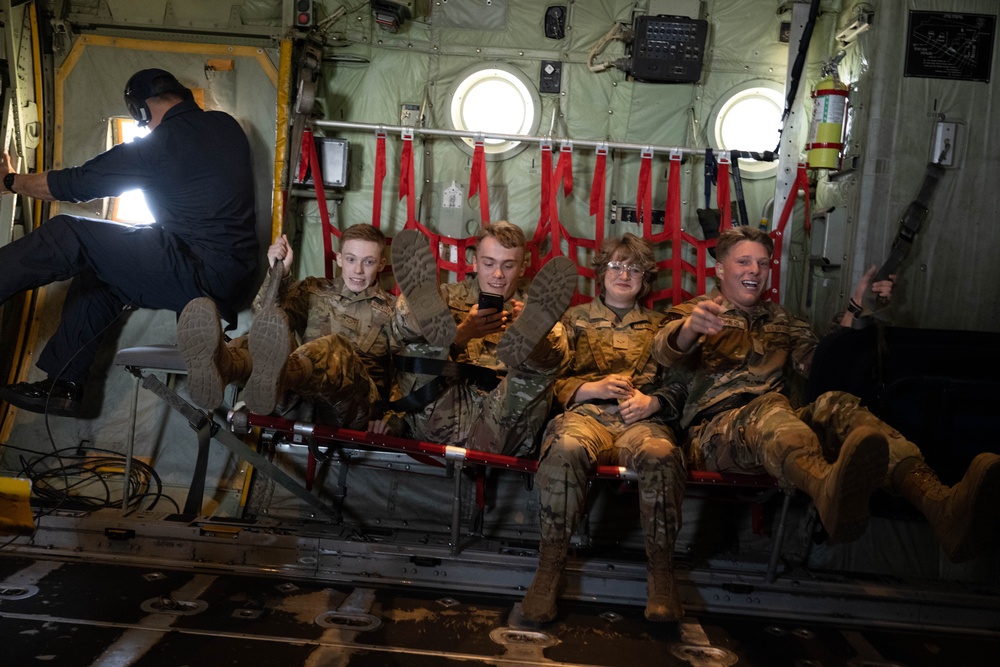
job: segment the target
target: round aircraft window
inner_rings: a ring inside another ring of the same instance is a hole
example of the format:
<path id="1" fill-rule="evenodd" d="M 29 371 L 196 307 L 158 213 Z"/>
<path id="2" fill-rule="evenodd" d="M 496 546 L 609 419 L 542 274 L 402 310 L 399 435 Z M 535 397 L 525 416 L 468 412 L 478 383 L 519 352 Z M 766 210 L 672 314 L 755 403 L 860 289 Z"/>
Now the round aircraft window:
<path id="1" fill-rule="evenodd" d="M 540 99 L 532 83 L 517 69 L 505 64 L 494 63 L 487 65 L 478 65 L 461 72 L 449 89 L 449 122 L 455 130 L 512 135 L 531 135 L 537 131 L 540 113 Z M 528 146 L 525 142 L 486 138 L 484 150 L 488 158 L 503 159 L 514 156 Z M 472 139 L 462 138 L 456 141 L 470 154 L 475 147 Z"/>
<path id="2" fill-rule="evenodd" d="M 745 83 L 730 90 L 719 99 L 714 108 L 711 121 L 713 147 L 718 150 L 736 150 L 760 152 L 773 151 L 778 144 L 781 119 L 784 106 L 783 92 L 779 84 L 770 81 L 758 80 Z M 747 178 L 762 178 L 774 176 L 778 163 L 739 159 L 741 175 Z"/>

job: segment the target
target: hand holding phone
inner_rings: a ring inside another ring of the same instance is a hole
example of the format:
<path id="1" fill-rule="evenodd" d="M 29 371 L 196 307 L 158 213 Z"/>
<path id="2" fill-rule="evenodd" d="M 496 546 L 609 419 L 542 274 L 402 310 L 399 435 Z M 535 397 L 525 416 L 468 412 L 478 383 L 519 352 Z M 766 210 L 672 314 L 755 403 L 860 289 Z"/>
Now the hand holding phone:
<path id="1" fill-rule="evenodd" d="M 480 313 L 482 313 L 487 310 L 494 310 L 498 313 L 503 311 L 504 305 L 504 299 L 502 295 L 494 294 L 486 292 L 480 292 L 478 303 L 478 309 Z"/>

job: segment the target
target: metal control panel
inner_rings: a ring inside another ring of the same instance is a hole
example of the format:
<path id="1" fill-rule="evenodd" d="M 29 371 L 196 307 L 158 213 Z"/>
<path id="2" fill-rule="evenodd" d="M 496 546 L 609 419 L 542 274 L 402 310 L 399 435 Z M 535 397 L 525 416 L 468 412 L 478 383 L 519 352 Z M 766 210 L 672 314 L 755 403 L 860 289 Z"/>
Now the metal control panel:
<path id="1" fill-rule="evenodd" d="M 638 81 L 668 83 L 692 83 L 700 80 L 707 32 L 707 21 L 677 16 L 638 16 L 634 23 L 634 36 L 629 73 Z"/>

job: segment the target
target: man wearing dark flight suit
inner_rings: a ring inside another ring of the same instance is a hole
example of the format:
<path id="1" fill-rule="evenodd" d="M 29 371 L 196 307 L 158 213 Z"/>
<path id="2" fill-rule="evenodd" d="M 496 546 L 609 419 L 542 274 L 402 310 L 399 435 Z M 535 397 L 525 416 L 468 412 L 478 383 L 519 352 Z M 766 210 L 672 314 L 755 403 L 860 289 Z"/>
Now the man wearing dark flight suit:
<path id="1" fill-rule="evenodd" d="M 134 226 L 64 215 L 56 216 L 34 231 L 0 249 L 0 304 L 21 291 L 72 277 L 59 326 L 35 362 L 49 376 L 46 380 L 0 387 L 0 398 L 15 406 L 32 411 L 72 416 L 80 412 L 83 388 L 101 336 L 124 309 L 143 307 L 181 311 L 190 300 L 203 296 L 211 297 L 223 312 L 233 313 L 249 290 L 259 253 L 255 229 L 254 190 L 249 142 L 239 123 L 225 112 L 201 110 L 190 92 L 169 71 L 149 69 L 136 72 L 125 85 L 125 101 L 131 117 L 151 130 L 147 136 L 114 147 L 76 167 L 31 174 L 15 173 L 8 154 L 0 167 L 3 191 L 47 201 L 83 202 L 140 188 L 156 223 Z"/>

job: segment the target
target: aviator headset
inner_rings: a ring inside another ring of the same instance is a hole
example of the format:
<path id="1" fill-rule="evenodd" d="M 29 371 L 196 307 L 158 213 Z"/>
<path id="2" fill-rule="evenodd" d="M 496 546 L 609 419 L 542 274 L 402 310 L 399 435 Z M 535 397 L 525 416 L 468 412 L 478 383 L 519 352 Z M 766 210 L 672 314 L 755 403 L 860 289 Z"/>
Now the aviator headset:
<path id="1" fill-rule="evenodd" d="M 171 73 L 161 69 L 146 69 L 135 73 L 127 82 L 124 92 L 124 99 L 130 116 L 142 127 L 146 126 L 151 119 L 151 112 L 146 100 L 161 94 L 172 93 L 179 95 L 182 99 L 189 100 L 194 99 L 191 91 L 180 83 Z"/>

